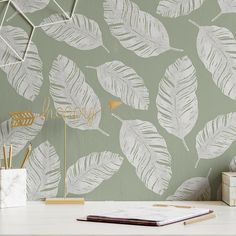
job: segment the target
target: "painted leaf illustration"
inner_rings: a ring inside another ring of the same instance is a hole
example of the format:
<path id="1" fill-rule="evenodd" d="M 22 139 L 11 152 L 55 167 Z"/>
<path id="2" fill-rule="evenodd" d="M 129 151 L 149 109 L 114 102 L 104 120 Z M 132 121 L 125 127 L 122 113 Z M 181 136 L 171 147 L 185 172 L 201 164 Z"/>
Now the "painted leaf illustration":
<path id="1" fill-rule="evenodd" d="M 236 155 L 231 161 L 229 166 L 229 170 L 232 172 L 236 172 Z"/>
<path id="2" fill-rule="evenodd" d="M 158 5 L 157 10 L 157 14 L 159 14 L 163 16 L 163 17 L 167 17 L 176 18 L 176 17 L 188 15 L 195 10 L 201 7 L 205 0 L 161 0 Z"/>
<path id="3" fill-rule="evenodd" d="M 236 0 L 218 0 L 218 3 L 220 7 L 221 12 L 220 10 L 220 12 L 217 16 L 212 19 L 212 21 L 213 21 L 219 18 L 222 14 L 229 13 L 236 13 Z"/>
<path id="4" fill-rule="evenodd" d="M 222 155 L 230 146 L 236 139 L 236 113 L 229 113 L 229 114 L 217 116 L 214 120 L 209 121 L 201 131 L 197 134 L 196 141 L 196 147 L 198 155 L 198 161 L 201 159 L 210 159 L 218 157 Z"/>
<path id="5" fill-rule="evenodd" d="M 51 23 L 60 21 L 65 20 L 60 14 L 55 14 L 43 20 L 41 24 L 43 29 L 48 36 L 58 41 L 66 43 L 71 46 L 81 50 L 88 50 L 96 48 L 101 46 L 108 50 L 103 46 L 102 34 L 98 24 L 94 20 L 90 19 L 85 16 L 78 14 L 74 15 L 71 21 L 55 24 L 51 24 Z"/>
<path id="6" fill-rule="evenodd" d="M 205 66 L 208 71 L 211 72 L 213 80 L 218 87 L 222 92 L 225 95 L 232 99 L 236 100 L 236 59 L 235 55 L 236 53 L 236 41 L 232 33 L 227 29 L 222 27 L 214 26 L 198 26 L 195 22 L 191 21 L 194 24 L 199 28 L 199 31 L 197 39 L 197 49 L 199 57 Z"/>
<path id="7" fill-rule="evenodd" d="M 123 162 L 123 158 L 118 154 L 112 153 L 108 151 L 106 151 L 99 153 L 92 153 L 79 159 L 76 163 L 68 168 L 66 180 L 68 193 L 79 194 L 83 194 L 88 193 L 92 191 L 96 188 L 104 181 L 112 177 L 119 169 Z"/>
<path id="8" fill-rule="evenodd" d="M 27 173 L 27 196 L 28 200 L 38 200 L 43 198 L 54 197 L 57 195 L 58 190 L 58 186 L 61 178 L 60 169 L 60 161 L 55 149 L 48 141 L 46 141 L 34 149 L 26 165 Z"/>
<path id="9" fill-rule="evenodd" d="M 9 48 L 0 37 L 0 65 L 4 65 L 19 62 L 19 63 L 13 65 L 1 66 L 0 68 L 6 73 L 8 81 L 18 94 L 31 101 L 33 101 L 39 93 L 41 88 L 43 79 L 42 70 L 42 63 L 40 58 L 38 52 L 36 45 L 31 41 L 27 56 L 24 62 L 20 62 L 16 56 Z M 8 42 L 19 55 L 21 57 L 23 57 L 29 40 L 29 37 L 25 31 L 20 28 L 9 26 L 3 26 L 0 32 L 1 36 Z"/>
<path id="10" fill-rule="evenodd" d="M 0 127 L 0 150 L 3 150 L 3 146 L 5 142 L 8 151 L 9 148 L 11 143 L 13 146 L 13 156 L 17 155 L 25 146 L 26 144 L 34 139 L 41 130 L 43 126 L 44 122 L 44 118 L 39 116 L 39 114 L 33 114 L 35 115 L 35 119 L 32 125 L 28 126 L 12 128 L 11 126 L 12 122 L 10 118 L 9 120 L 3 122 Z M 2 151 L 0 151 L 0 159 L 3 159 L 3 155 Z"/>
<path id="11" fill-rule="evenodd" d="M 12 0 L 12 2 L 16 4 L 21 10 L 22 12 L 27 13 L 32 13 L 36 11 L 44 9 L 48 4 L 49 4 L 50 0 Z"/>
<path id="12" fill-rule="evenodd" d="M 53 99 L 55 107 L 58 113 L 64 117 L 67 125 L 73 128 L 84 130 L 95 129 L 104 132 L 99 128 L 99 124 L 101 119 L 101 105 L 99 99 L 90 86 L 86 83 L 84 74 L 77 66 L 73 61 L 64 56 L 59 55 L 53 63 L 49 76 L 50 82 L 50 93 Z M 71 114 L 64 114 L 66 110 Z"/>
<path id="13" fill-rule="evenodd" d="M 113 114 L 113 115 L 122 122 L 120 133 L 120 145 L 122 150 L 124 154 L 127 158 L 130 163 L 135 167 L 137 176 L 138 176 L 148 189 L 160 195 L 162 195 L 168 187 L 172 172 L 171 169 L 171 156 L 168 151 L 166 143 L 163 137 L 159 134 L 157 130 L 153 124 L 149 122 L 140 120 L 122 120 L 117 116 Z"/>
<path id="14" fill-rule="evenodd" d="M 101 85 L 104 89 L 106 91 L 114 96 L 119 97 L 123 103 L 128 105 L 136 109 L 144 110 L 148 110 L 149 100 L 149 96 L 148 89 L 145 87 L 143 79 L 131 68 L 127 66 L 123 63 L 119 61 L 111 61 L 113 62 L 108 62 L 96 68 L 97 72 L 98 79 Z"/>
<path id="15" fill-rule="evenodd" d="M 138 56 L 145 58 L 156 56 L 168 50 L 179 50 L 173 48 L 170 46 L 168 34 L 163 24 L 157 19 L 148 13 L 140 10 L 136 4 L 129 0 L 105 0 L 103 6 L 104 4 L 104 16 L 106 21 L 113 36 L 117 38 L 123 47 L 134 52 Z"/>
<path id="16" fill-rule="evenodd" d="M 168 67 L 165 73 L 164 78 L 160 81 L 158 93 L 156 101 L 158 112 L 158 120 L 161 126 L 167 130 L 170 133 L 176 136 L 182 140 L 187 150 L 189 149 L 186 144 L 184 139 L 187 134 L 191 131 L 195 124 L 197 120 L 198 116 L 198 103 L 196 95 L 197 85 L 197 81 L 196 72 L 194 67 L 190 59 L 186 56 L 176 60 L 176 62 Z"/>
<path id="17" fill-rule="evenodd" d="M 188 200 L 195 201 L 206 201 L 211 199 L 211 189 L 209 181 L 209 177 L 211 172 L 211 168 L 208 173 L 207 177 L 195 177 L 187 180 L 182 183 L 178 188 L 175 193 L 167 198 L 167 200 L 172 201 L 190 201 Z"/>

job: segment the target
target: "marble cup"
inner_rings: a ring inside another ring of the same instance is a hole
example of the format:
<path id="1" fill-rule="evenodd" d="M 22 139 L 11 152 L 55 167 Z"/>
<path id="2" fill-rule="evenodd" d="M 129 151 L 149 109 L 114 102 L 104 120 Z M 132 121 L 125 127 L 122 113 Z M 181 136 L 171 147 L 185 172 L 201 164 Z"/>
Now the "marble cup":
<path id="1" fill-rule="evenodd" d="M 26 196 L 26 169 L 0 169 L 0 208 L 15 207 L 25 206 L 27 197 Z"/>

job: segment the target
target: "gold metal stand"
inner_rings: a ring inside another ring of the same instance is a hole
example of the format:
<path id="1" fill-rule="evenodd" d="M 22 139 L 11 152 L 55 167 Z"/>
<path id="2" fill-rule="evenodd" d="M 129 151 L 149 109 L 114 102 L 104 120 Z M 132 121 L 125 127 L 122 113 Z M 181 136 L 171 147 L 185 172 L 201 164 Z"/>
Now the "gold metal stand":
<path id="1" fill-rule="evenodd" d="M 85 204 L 85 202 L 84 198 L 49 198 L 45 200 L 45 204 L 81 204 L 81 205 Z"/>
<path id="2" fill-rule="evenodd" d="M 45 204 L 81 204 L 81 205 L 85 203 L 85 202 L 84 198 L 67 198 L 67 186 L 66 181 L 67 163 L 67 127 L 65 119 L 64 120 L 64 198 L 48 198 L 45 200 Z"/>

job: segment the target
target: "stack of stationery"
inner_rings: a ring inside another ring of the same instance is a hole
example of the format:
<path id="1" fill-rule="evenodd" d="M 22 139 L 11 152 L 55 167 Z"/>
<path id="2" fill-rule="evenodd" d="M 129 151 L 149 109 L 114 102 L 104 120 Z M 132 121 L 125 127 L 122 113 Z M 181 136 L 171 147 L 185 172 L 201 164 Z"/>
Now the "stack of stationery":
<path id="1" fill-rule="evenodd" d="M 231 206 L 236 206 L 236 172 L 223 172 L 222 175 L 222 200 L 226 203 Z"/>
<path id="2" fill-rule="evenodd" d="M 184 224 L 188 224 L 197 222 L 201 221 L 215 217 L 213 211 L 209 209 L 178 206 L 157 206 L 155 207 L 151 206 L 149 207 L 128 207 L 121 209 L 117 209 L 106 212 L 95 214 L 88 215 L 82 218 L 76 220 L 81 221 L 99 222 L 106 223 L 127 224 L 149 226 L 162 226 L 179 222 L 184 222 Z"/>

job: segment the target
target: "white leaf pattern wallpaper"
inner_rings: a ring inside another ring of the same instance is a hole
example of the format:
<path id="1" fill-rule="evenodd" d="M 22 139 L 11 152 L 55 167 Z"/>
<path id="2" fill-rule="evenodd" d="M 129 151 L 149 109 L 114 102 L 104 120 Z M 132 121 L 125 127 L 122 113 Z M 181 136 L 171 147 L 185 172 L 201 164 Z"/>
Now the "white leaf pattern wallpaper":
<path id="1" fill-rule="evenodd" d="M 19 167 L 27 146 L 32 142 L 33 150 L 26 165 L 28 176 L 27 182 L 28 200 L 39 200 L 48 197 L 63 197 L 66 184 L 66 196 L 73 197 L 77 196 L 92 200 L 212 200 L 219 199 L 221 182 L 221 172 L 229 170 L 236 171 L 236 33 L 235 25 L 236 17 L 236 0 L 230 0 L 71 0 L 20 0 L 11 1 L 22 13 L 17 12 L 14 7 L 7 8 L 7 2 L 0 2 L 0 20 L 5 19 L 0 27 L 0 150 L 5 143 L 7 148 L 13 143 L 13 166 Z M 11 112 L 32 111 L 35 117 L 32 123 L 25 127 L 12 127 Z M 66 167 L 64 162 L 64 154 L 67 153 Z M 0 161 L 2 162 L 3 155 L 0 151 Z M 31 40 L 32 24 L 34 26 Z"/>
<path id="2" fill-rule="evenodd" d="M 41 144 L 32 151 L 31 158 L 26 162 L 27 178 L 27 196 L 29 200 L 39 200 L 46 197 L 52 197 L 57 195 L 59 183 L 61 178 L 60 167 L 60 161 L 55 149 L 48 141 Z"/>

